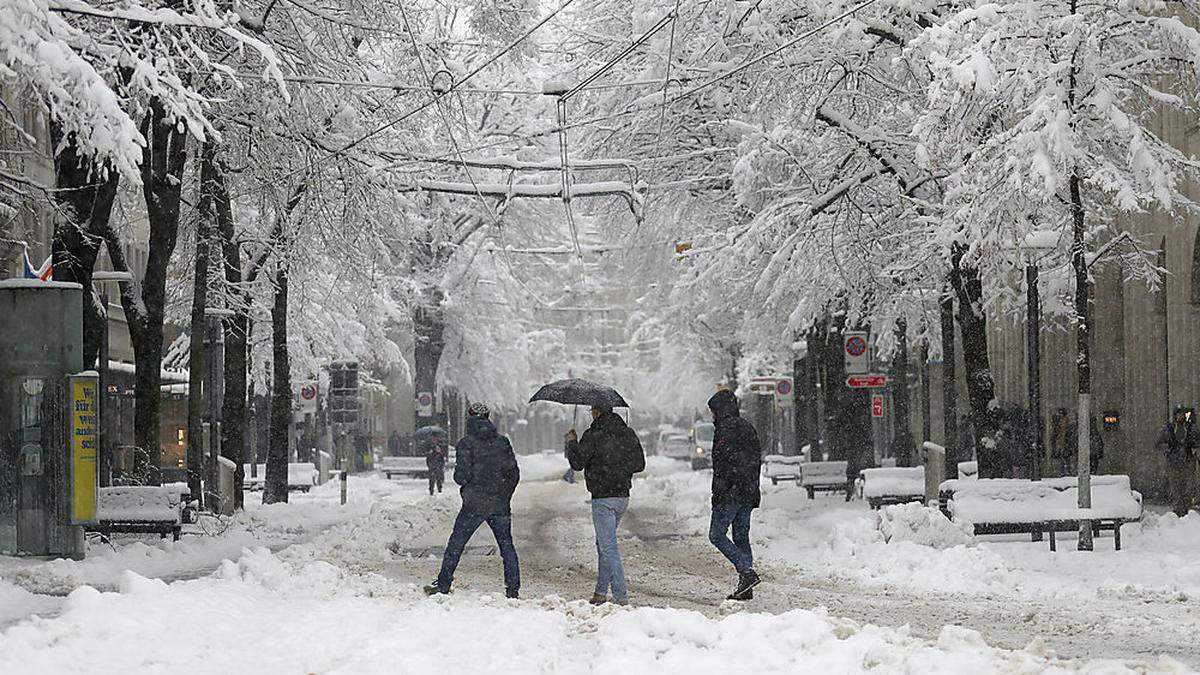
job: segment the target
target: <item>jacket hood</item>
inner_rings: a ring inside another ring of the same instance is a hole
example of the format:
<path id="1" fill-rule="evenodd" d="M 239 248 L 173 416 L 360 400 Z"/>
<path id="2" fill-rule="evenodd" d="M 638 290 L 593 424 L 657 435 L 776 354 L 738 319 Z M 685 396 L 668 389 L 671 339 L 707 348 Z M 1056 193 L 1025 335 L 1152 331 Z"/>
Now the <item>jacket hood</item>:
<path id="1" fill-rule="evenodd" d="M 739 415 L 739 403 L 737 398 L 732 391 L 722 390 L 712 396 L 708 401 L 708 406 L 717 419 L 735 417 Z"/>
<path id="2" fill-rule="evenodd" d="M 625 422 L 619 415 L 614 412 L 606 412 L 592 422 L 592 427 L 603 428 L 607 428 L 622 427 L 626 426 Z"/>
<path id="3" fill-rule="evenodd" d="M 465 424 L 466 433 L 470 436 L 483 440 L 490 440 L 498 436 L 497 429 L 489 419 L 481 417 L 468 417 Z"/>

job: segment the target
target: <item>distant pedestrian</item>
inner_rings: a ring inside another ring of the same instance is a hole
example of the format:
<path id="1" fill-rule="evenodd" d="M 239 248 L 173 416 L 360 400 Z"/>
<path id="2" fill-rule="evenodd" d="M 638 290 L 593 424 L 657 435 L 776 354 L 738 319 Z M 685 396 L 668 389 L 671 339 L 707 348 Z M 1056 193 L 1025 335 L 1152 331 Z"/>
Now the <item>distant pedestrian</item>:
<path id="1" fill-rule="evenodd" d="M 518 556 L 512 538 L 510 501 L 521 476 L 510 440 L 499 434 L 489 418 L 490 411 L 485 404 L 477 402 L 469 405 L 465 436 L 457 443 L 454 479 L 461 488 L 462 505 L 445 550 L 439 575 L 434 583 L 423 588 L 428 595 L 449 592 L 455 571 L 468 541 L 481 524 L 486 522 L 493 533 L 502 557 L 507 598 L 519 598 L 520 577 Z"/>
<path id="2" fill-rule="evenodd" d="M 1168 495 L 1174 512 L 1181 517 L 1186 515 L 1194 504 L 1197 451 L 1200 446 L 1200 433 L 1195 426 L 1195 413 L 1192 408 L 1181 403 L 1175 406 L 1172 420 L 1164 426 L 1157 443 L 1157 449 L 1165 454 L 1168 466 Z"/>
<path id="3" fill-rule="evenodd" d="M 429 481 L 429 492 L 432 497 L 436 489 L 439 494 L 443 489 L 445 468 L 447 461 L 448 450 L 445 436 L 439 432 L 430 435 L 425 448 L 425 455 Z"/>
<path id="4" fill-rule="evenodd" d="M 388 437 L 387 446 L 389 456 L 399 456 L 401 452 L 402 440 L 400 436 L 396 430 L 394 429 Z"/>
<path id="5" fill-rule="evenodd" d="M 1097 424 L 1095 419 L 1089 420 L 1089 451 L 1090 475 L 1098 475 L 1099 467 L 1104 455 L 1105 442 Z"/>
<path id="6" fill-rule="evenodd" d="M 752 510 L 760 505 L 761 446 L 754 426 L 740 416 L 738 399 L 731 391 L 721 390 L 708 400 L 708 406 L 712 412 L 715 426 L 712 453 L 712 511 L 708 538 L 734 566 L 739 576 L 738 585 L 728 600 L 752 600 L 754 587 L 760 583 L 760 578 L 753 568 L 753 556 L 749 538 Z M 733 536 L 731 541 L 727 534 L 731 528 Z"/>
<path id="7" fill-rule="evenodd" d="M 1069 415 L 1067 408 L 1059 407 L 1051 418 L 1050 431 L 1050 442 L 1051 456 L 1058 465 L 1059 475 L 1065 477 L 1075 475 L 1075 465 L 1077 457 L 1076 425 Z"/>
<path id="8" fill-rule="evenodd" d="M 590 603 L 597 605 L 607 602 L 610 588 L 613 601 L 621 605 L 628 604 L 628 590 L 617 541 L 616 532 L 621 519 L 628 507 L 632 476 L 645 469 L 645 456 L 640 442 L 635 432 L 609 407 L 591 407 L 593 422 L 580 439 L 573 428 L 566 434 L 567 458 L 573 470 L 585 472 L 585 483 L 592 498 L 591 505 L 598 557 L 597 581 Z"/>

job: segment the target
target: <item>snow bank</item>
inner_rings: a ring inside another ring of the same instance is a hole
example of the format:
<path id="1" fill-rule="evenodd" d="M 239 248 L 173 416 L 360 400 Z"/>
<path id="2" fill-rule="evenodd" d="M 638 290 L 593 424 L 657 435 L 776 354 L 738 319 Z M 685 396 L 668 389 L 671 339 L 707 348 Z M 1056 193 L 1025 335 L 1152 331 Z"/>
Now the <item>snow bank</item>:
<path id="1" fill-rule="evenodd" d="M 1129 665 L 1110 661 L 1066 662 L 1035 648 L 1011 651 L 991 647 L 974 631 L 947 626 L 935 642 L 912 637 L 903 629 L 882 628 L 831 617 L 822 611 L 794 610 L 778 615 L 741 612 L 714 619 L 689 610 L 593 606 L 552 596 L 535 600 L 514 601 L 462 593 L 426 600 L 415 587 L 376 577 L 355 577 L 324 561 L 286 562 L 263 550 L 251 550 L 209 578 L 167 584 L 130 573 L 123 578 L 118 592 L 100 592 L 86 586 L 70 594 L 59 617 L 26 621 L 0 632 L 0 672 L 57 672 L 122 673 L 146 671 L 204 673 L 251 672 L 278 673 L 325 672 L 368 673 L 423 672 L 605 673 L 700 672 L 905 672 L 938 673 L 989 672 L 1032 673 L 1053 670 L 1103 669 L 1112 673 L 1135 672 Z M 1168 658 L 1138 666 L 1140 672 L 1180 672 L 1184 667 Z M 146 640 L 146 626 L 171 626 Z"/>
<path id="2" fill-rule="evenodd" d="M 911 503 L 884 507 L 879 514 L 879 529 L 886 543 L 909 542 L 938 549 L 945 549 L 957 546 L 968 546 L 974 544 L 973 528 L 969 524 L 952 523 L 938 508 L 926 507 L 918 503 Z"/>

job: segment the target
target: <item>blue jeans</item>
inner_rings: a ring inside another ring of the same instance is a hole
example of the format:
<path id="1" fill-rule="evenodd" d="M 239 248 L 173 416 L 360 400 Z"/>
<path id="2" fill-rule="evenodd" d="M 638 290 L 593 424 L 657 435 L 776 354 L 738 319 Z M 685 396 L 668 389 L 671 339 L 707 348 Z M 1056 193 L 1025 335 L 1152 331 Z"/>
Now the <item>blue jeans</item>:
<path id="1" fill-rule="evenodd" d="M 493 533 L 503 560 L 504 578 L 506 589 L 518 590 L 520 585 L 519 561 L 512 537 L 511 528 L 511 511 L 488 514 L 481 514 L 460 510 L 445 550 L 440 571 L 436 583 L 442 590 L 449 590 L 454 574 L 466 545 L 479 526 L 486 522 Z"/>
<path id="2" fill-rule="evenodd" d="M 619 552 L 616 533 L 620 520 L 628 506 L 628 497 L 592 498 L 592 517 L 595 531 L 598 560 L 597 582 L 595 588 L 595 595 L 607 595 L 611 586 L 612 598 L 617 601 L 627 600 L 628 590 Z"/>
<path id="3" fill-rule="evenodd" d="M 754 507 L 750 505 L 720 505 L 713 507 L 709 533 L 709 540 L 734 566 L 738 573 L 745 573 L 751 571 L 753 566 L 753 557 L 749 538 L 751 514 Z M 732 541 L 728 538 L 727 533 L 732 525 L 733 535 Z"/>

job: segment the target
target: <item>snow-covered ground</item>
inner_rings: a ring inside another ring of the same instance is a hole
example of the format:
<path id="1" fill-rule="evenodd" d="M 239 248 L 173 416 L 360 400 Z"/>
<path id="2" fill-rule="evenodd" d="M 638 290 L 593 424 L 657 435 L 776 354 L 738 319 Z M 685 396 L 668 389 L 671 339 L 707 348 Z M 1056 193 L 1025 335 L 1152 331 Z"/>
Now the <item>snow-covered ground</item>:
<path id="1" fill-rule="evenodd" d="M 498 556 L 486 530 L 473 538 L 450 597 L 425 598 L 419 586 L 433 577 L 458 503 L 457 489 L 429 498 L 422 481 L 387 481 L 375 476 L 351 477 L 349 505 L 339 506 L 337 484 L 327 484 L 284 505 L 260 506 L 250 494 L 247 512 L 205 536 L 187 535 L 178 543 L 149 538 L 122 538 L 114 548 L 94 542 L 85 561 L 0 560 L 0 673 L 91 672 L 408 672 L 488 668 L 502 672 L 895 672 L 1040 672 L 1044 671 L 1183 672 L 1200 663 L 1193 637 L 1200 629 L 1194 598 L 1200 593 L 1200 517 L 1147 516 L 1145 524 L 1126 526 L 1125 550 L 1115 553 L 1105 538 L 1091 554 L 1012 538 L 978 541 L 914 508 L 888 513 L 888 542 L 866 505 L 830 497 L 809 501 L 796 485 L 764 486 L 764 507 L 755 513 L 753 536 L 759 568 L 765 579 L 752 602 L 740 605 L 721 600 L 735 582 L 731 568 L 707 542 L 708 476 L 671 461 L 652 457 L 646 476 L 635 483 L 631 510 L 622 524 L 622 542 L 633 607 L 587 606 L 595 560 L 585 489 L 558 481 L 566 466 L 560 455 L 522 457 L 523 483 L 514 502 L 514 525 L 524 580 L 521 602 L 502 599 Z"/>

